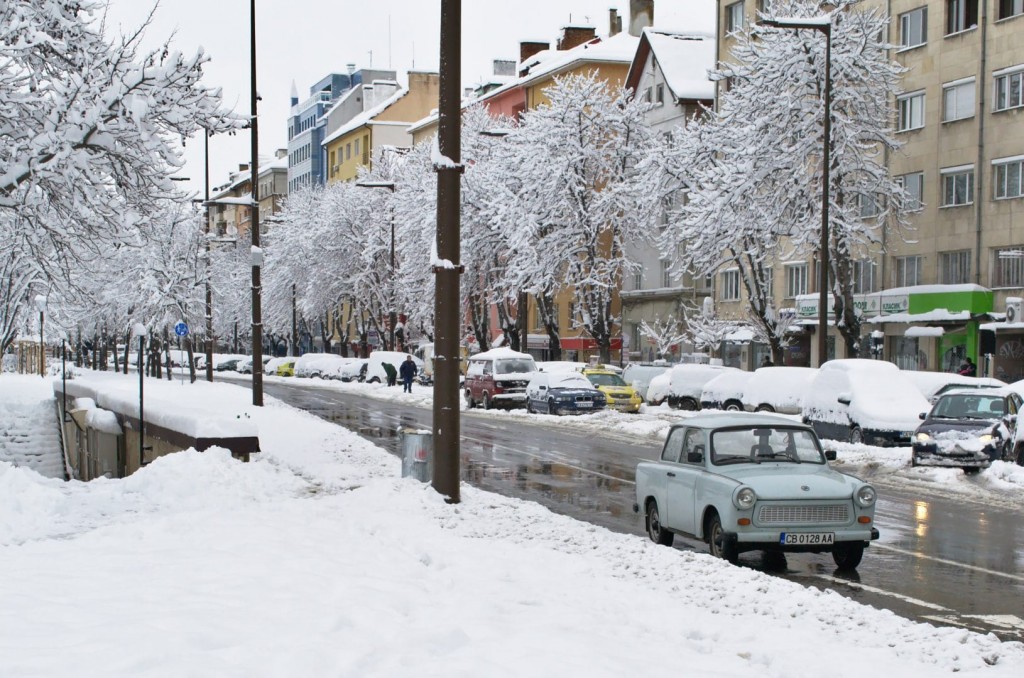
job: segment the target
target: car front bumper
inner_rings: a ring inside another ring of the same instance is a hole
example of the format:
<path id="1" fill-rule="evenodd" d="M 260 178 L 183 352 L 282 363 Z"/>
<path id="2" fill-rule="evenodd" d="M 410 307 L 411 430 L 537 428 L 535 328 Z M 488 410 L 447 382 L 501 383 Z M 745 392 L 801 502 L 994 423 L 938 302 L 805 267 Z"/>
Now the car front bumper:
<path id="1" fill-rule="evenodd" d="M 526 400 L 526 395 L 524 391 L 520 393 L 497 393 L 490 396 L 492 403 L 504 405 L 518 405 L 525 406 Z"/>
<path id="2" fill-rule="evenodd" d="M 790 530 L 773 530 L 767 531 L 762 529 L 740 532 L 723 532 L 722 537 L 725 543 L 734 545 L 738 552 L 754 550 L 767 550 L 787 552 L 831 552 L 836 545 L 862 542 L 866 545 L 871 541 L 878 539 L 880 535 L 877 528 L 858 525 L 839 528 L 833 527 L 823 527 L 819 529 L 803 527 Z M 783 532 L 833 532 L 835 536 L 834 544 L 825 545 L 785 545 L 780 543 L 780 537 Z"/>
<path id="3" fill-rule="evenodd" d="M 999 458 L 995 446 L 988 445 L 980 451 L 966 450 L 957 445 L 943 446 L 942 450 L 935 443 L 923 445 L 915 443 L 912 450 L 916 464 L 923 466 L 967 468 L 987 468 L 993 459 Z"/>

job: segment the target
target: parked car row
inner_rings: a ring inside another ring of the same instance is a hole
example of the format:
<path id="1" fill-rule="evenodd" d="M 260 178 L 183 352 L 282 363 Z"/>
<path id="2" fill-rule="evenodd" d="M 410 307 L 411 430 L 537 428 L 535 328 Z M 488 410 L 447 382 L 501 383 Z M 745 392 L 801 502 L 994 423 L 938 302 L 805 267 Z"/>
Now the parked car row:
<path id="1" fill-rule="evenodd" d="M 263 374 L 278 376 L 338 380 L 347 382 L 356 381 L 374 383 L 386 383 L 387 375 L 384 365 L 388 362 L 397 370 L 408 354 L 400 352 L 380 351 L 373 351 L 367 359 L 343 357 L 335 354 L 315 353 L 308 353 L 298 357 L 263 357 Z M 252 374 L 252 356 L 225 355 L 221 357 L 215 356 L 215 371 L 233 371 L 245 374 Z M 424 374 L 423 361 L 414 356 L 413 361 L 417 364 L 418 374 Z"/>

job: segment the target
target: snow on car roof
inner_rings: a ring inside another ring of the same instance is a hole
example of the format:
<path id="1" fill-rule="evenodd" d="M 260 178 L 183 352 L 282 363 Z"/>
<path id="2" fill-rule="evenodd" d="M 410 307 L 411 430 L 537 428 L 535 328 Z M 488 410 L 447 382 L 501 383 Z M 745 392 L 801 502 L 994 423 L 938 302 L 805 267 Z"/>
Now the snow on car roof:
<path id="1" fill-rule="evenodd" d="M 533 360 L 533 357 L 529 354 L 518 352 L 506 347 L 498 347 L 470 356 L 469 360 L 483 360 L 506 359 L 514 358 L 523 359 L 528 359 Z"/>
<path id="2" fill-rule="evenodd" d="M 759 413 L 736 413 L 699 414 L 673 425 L 673 428 L 688 427 L 698 427 L 707 429 L 720 428 L 732 426 L 743 426 L 758 425 L 809 428 L 804 424 L 793 419 L 776 415 Z"/>

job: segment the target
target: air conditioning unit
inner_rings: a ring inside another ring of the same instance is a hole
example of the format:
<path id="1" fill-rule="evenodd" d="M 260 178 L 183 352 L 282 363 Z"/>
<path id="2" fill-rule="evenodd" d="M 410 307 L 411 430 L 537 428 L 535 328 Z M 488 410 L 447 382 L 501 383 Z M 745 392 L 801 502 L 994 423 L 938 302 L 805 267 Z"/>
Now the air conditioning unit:
<path id="1" fill-rule="evenodd" d="M 1018 297 L 1007 297 L 1005 311 L 1007 323 L 1013 323 L 1022 321 L 1022 298 Z"/>

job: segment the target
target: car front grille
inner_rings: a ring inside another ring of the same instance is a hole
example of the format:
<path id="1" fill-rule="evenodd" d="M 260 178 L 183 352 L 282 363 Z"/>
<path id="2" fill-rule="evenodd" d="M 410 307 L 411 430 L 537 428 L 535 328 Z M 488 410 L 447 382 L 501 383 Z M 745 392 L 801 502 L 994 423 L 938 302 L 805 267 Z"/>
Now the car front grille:
<path id="1" fill-rule="evenodd" d="M 760 507 L 757 518 L 757 522 L 762 525 L 793 525 L 829 523 L 842 524 L 849 522 L 849 506 L 844 504 L 804 505 L 767 504 Z"/>
<path id="2" fill-rule="evenodd" d="M 628 400 L 632 397 L 628 394 L 622 393 L 613 393 L 609 395 L 614 399 Z"/>

